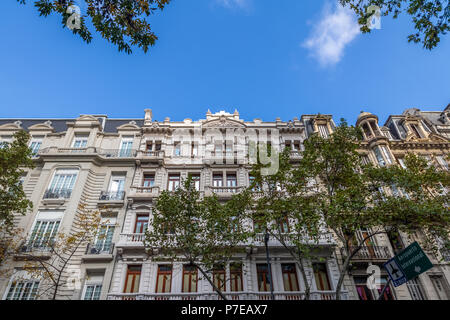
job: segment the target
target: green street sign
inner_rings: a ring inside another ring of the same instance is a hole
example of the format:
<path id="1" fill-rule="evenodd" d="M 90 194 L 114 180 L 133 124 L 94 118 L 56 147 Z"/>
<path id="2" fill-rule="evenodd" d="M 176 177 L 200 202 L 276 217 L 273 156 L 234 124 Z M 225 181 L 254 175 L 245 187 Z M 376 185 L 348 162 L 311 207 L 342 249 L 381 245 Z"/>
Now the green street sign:
<path id="1" fill-rule="evenodd" d="M 415 278 L 422 273 L 432 268 L 433 265 L 428 258 L 418 243 L 414 242 L 386 263 L 384 267 L 387 271 L 393 283 L 396 287 L 406 282 Z"/>

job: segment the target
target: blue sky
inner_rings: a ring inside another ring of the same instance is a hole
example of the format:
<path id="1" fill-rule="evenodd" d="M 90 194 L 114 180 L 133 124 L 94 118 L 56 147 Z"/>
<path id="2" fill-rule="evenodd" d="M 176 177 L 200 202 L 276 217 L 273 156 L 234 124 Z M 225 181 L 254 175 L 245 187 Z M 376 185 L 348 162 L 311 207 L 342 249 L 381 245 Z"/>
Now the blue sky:
<path id="1" fill-rule="evenodd" d="M 442 110 L 450 101 L 450 36 L 444 37 L 438 48 L 430 52 L 417 45 L 408 43 L 406 38 L 413 28 L 408 16 L 404 16 L 397 20 L 387 17 L 382 18 L 382 30 L 374 30 L 370 35 L 361 35 L 355 28 L 355 18 L 345 10 L 337 9 L 335 0 L 174 0 L 163 12 L 151 17 L 152 29 L 160 38 L 146 55 L 136 48 L 131 56 L 120 52 L 96 33 L 91 44 L 86 44 L 61 26 L 60 18 L 55 16 L 47 18 L 39 17 L 30 0 L 26 6 L 19 5 L 16 0 L 2 0 L 0 6 L 3 14 L 0 23 L 1 48 L 0 53 L 0 117 L 75 117 L 81 114 L 106 114 L 110 117 L 121 118 L 144 117 L 144 108 L 151 108 L 155 119 L 162 120 L 168 116 L 172 120 L 203 119 L 208 108 L 213 112 L 221 110 L 232 112 L 237 108 L 244 120 L 259 118 L 270 121 L 278 117 L 286 121 L 304 114 L 319 113 L 332 113 L 336 120 L 343 117 L 353 124 L 361 110 L 373 112 L 384 122 L 389 114 L 400 114 L 405 108 L 417 107 L 423 110 Z M 80 6 L 83 13 L 87 8 Z"/>

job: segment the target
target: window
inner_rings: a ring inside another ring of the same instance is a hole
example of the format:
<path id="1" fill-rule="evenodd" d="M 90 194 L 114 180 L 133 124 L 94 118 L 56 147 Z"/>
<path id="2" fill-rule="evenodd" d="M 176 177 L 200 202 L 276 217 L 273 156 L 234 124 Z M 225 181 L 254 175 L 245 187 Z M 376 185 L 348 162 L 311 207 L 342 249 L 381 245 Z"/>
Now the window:
<path id="1" fill-rule="evenodd" d="M 73 140 L 72 144 L 72 148 L 86 148 L 87 146 L 89 134 L 76 134 Z"/>
<path id="2" fill-rule="evenodd" d="M 168 191 L 175 191 L 178 187 L 179 189 L 180 183 L 180 175 L 178 174 L 171 174 L 169 175 L 168 184 Z"/>
<path id="3" fill-rule="evenodd" d="M 286 215 L 278 221 L 278 223 L 280 230 L 281 233 L 289 233 L 290 231 L 289 224 L 289 220 L 287 215 Z"/>
<path id="4" fill-rule="evenodd" d="M 223 265 L 219 266 L 216 266 L 213 271 L 213 282 L 216 287 L 221 291 L 226 291 L 226 274 L 225 269 Z"/>
<path id="5" fill-rule="evenodd" d="M 31 140 L 30 147 L 31 151 L 33 156 L 38 154 L 40 148 L 42 144 L 42 138 L 34 138 Z"/>
<path id="6" fill-rule="evenodd" d="M 331 290 L 331 288 L 326 265 L 325 263 L 313 263 L 314 276 L 315 278 L 317 289 L 321 291 L 327 291 Z"/>
<path id="7" fill-rule="evenodd" d="M 226 180 L 227 178 L 227 187 L 236 187 L 237 185 L 237 179 L 236 174 L 231 174 L 227 173 Z"/>
<path id="8" fill-rule="evenodd" d="M 109 196 L 110 200 L 122 200 L 124 195 L 124 190 L 125 176 L 121 175 L 112 175 L 109 187 Z"/>
<path id="9" fill-rule="evenodd" d="M 198 156 L 198 143 L 194 142 L 192 142 L 191 147 L 191 156 L 194 157 Z"/>
<path id="10" fill-rule="evenodd" d="M 409 291 L 412 298 L 412 300 L 426 300 L 425 296 L 422 289 L 419 281 L 418 278 L 414 278 L 416 279 L 409 280 L 406 284 L 407 284 L 408 291 Z"/>
<path id="11" fill-rule="evenodd" d="M 447 162 L 444 157 L 445 156 L 436 156 L 436 159 L 439 164 L 444 170 L 448 171 L 449 169 L 448 163 Z"/>
<path id="12" fill-rule="evenodd" d="M 270 291 L 271 280 L 271 276 L 269 276 L 268 265 L 266 264 L 257 264 L 257 269 L 258 287 L 258 291 L 263 292 Z"/>
<path id="13" fill-rule="evenodd" d="M 395 253 L 397 253 L 404 249 L 404 248 L 403 242 L 400 235 L 398 231 L 391 231 L 387 233 L 390 243 Z"/>
<path id="14" fill-rule="evenodd" d="M 392 164 L 392 159 L 390 154 L 386 146 L 380 146 L 382 152 L 388 164 Z"/>
<path id="15" fill-rule="evenodd" d="M 155 183 L 155 178 L 154 174 L 144 174 L 143 179 L 142 186 L 145 187 L 153 187 Z"/>
<path id="16" fill-rule="evenodd" d="M 172 272 L 172 266 L 170 265 L 159 265 L 158 268 L 157 274 L 156 287 L 155 292 L 158 293 L 169 293 L 171 292 Z"/>
<path id="17" fill-rule="evenodd" d="M 148 227 L 149 215 L 147 214 L 138 214 L 136 217 L 136 221 L 134 233 L 145 233 Z"/>
<path id="18" fill-rule="evenodd" d="M 153 150 L 153 142 L 151 141 L 147 141 L 146 144 L 146 149 L 144 149 L 148 152 L 154 151 Z"/>
<path id="19" fill-rule="evenodd" d="M 197 292 L 197 284 L 198 272 L 196 267 L 195 266 L 187 265 L 183 265 L 183 271 L 182 288 L 182 292 Z"/>
<path id="20" fill-rule="evenodd" d="M 374 152 L 379 165 L 384 166 L 386 165 L 385 159 L 384 159 L 379 146 L 378 146 L 374 148 Z"/>
<path id="21" fill-rule="evenodd" d="M 200 191 L 200 174 L 191 174 L 192 182 L 193 183 L 196 190 L 199 191 Z"/>
<path id="22" fill-rule="evenodd" d="M 99 300 L 102 287 L 102 285 L 100 284 L 91 284 L 89 285 L 85 285 L 84 291 L 84 295 L 83 300 Z"/>
<path id="23" fill-rule="evenodd" d="M 114 220 L 107 219 L 103 219 L 102 223 L 99 228 L 98 235 L 95 244 L 95 248 L 97 253 L 109 253 L 111 252 L 112 244 L 112 239 L 114 234 L 115 228 L 115 217 Z"/>
<path id="24" fill-rule="evenodd" d="M 411 129 L 413 133 L 416 137 L 417 138 L 421 138 L 421 135 L 418 128 L 415 124 L 410 124 Z"/>
<path id="25" fill-rule="evenodd" d="M 430 278 L 432 282 L 437 294 L 439 298 L 439 300 L 448 300 L 448 296 L 446 288 L 445 281 L 444 277 L 441 275 L 435 275 L 431 276 L 430 274 Z"/>
<path id="26" fill-rule="evenodd" d="M 318 129 L 320 134 L 322 138 L 327 138 L 329 137 L 329 133 L 328 130 L 327 125 L 318 125 Z"/>
<path id="27" fill-rule="evenodd" d="M 28 244 L 29 249 L 37 248 L 38 249 L 48 250 L 53 243 L 61 222 L 63 216 L 63 212 L 55 212 L 46 211 L 42 212 L 39 212 L 37 216 L 29 239 Z"/>
<path id="28" fill-rule="evenodd" d="M 232 292 L 238 292 L 243 291 L 243 283 L 242 268 L 242 264 L 238 263 L 234 263 L 230 264 L 230 287 Z"/>
<path id="29" fill-rule="evenodd" d="M 160 141 L 156 141 L 155 144 L 155 151 L 161 151 L 161 142 Z"/>
<path id="30" fill-rule="evenodd" d="M 135 293 L 139 292 L 139 288 L 141 272 L 141 265 L 128 265 L 124 288 L 124 293 Z"/>
<path id="31" fill-rule="evenodd" d="M 5 300 L 35 300 L 38 291 L 39 285 L 39 281 L 31 280 L 27 281 L 13 281 L 10 286 Z"/>
<path id="32" fill-rule="evenodd" d="M 44 196 L 44 198 L 63 198 L 67 199 L 70 198 L 71 193 L 73 189 L 77 176 L 78 170 L 57 170 L 53 178 L 51 183 Z"/>
<path id="33" fill-rule="evenodd" d="M 296 268 L 294 263 L 289 263 L 291 264 L 281 264 L 284 287 L 284 291 L 299 291 L 298 279 L 297 278 Z"/>
<path id="34" fill-rule="evenodd" d="M 133 141 L 133 137 L 123 137 L 121 143 L 119 154 L 119 157 L 131 157 L 132 155 L 132 149 Z"/>
<path id="35" fill-rule="evenodd" d="M 218 173 L 214 174 L 213 175 L 213 186 L 216 187 L 222 187 L 223 185 L 223 175 L 220 173 L 221 174 Z"/>
<path id="36" fill-rule="evenodd" d="M 181 154 L 181 143 L 179 142 L 175 142 L 174 145 L 174 156 L 180 156 Z"/>
<path id="37" fill-rule="evenodd" d="M 398 161 L 400 165 L 403 169 L 406 169 L 407 168 L 403 158 L 399 158 Z"/>
<path id="38" fill-rule="evenodd" d="M 370 300 L 374 300 L 373 297 L 371 290 L 367 287 L 367 277 L 362 276 L 360 277 L 354 277 L 354 280 L 359 299 L 359 300 L 363 300 L 365 301 Z"/>

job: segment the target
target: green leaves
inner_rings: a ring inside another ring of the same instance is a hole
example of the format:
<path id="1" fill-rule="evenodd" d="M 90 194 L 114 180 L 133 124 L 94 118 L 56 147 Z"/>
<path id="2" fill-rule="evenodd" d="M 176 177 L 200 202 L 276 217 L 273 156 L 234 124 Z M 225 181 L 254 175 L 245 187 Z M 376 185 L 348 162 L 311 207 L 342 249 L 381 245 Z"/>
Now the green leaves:
<path id="1" fill-rule="evenodd" d="M 383 16 L 387 16 L 391 13 L 395 19 L 399 14 L 403 12 L 411 16 L 416 31 L 408 36 L 408 42 L 421 43 L 425 49 L 431 50 L 437 46 L 441 39 L 441 35 L 445 35 L 450 29 L 449 19 L 450 17 L 450 1 L 446 0 L 370 0 L 366 1 L 352 0 L 339 0 L 343 6 L 348 5 L 359 17 L 359 21 L 362 33 L 367 33 L 371 31 L 366 25 L 367 21 L 370 16 L 367 12 L 367 8 L 371 5 L 375 5 L 380 8 Z"/>
<path id="2" fill-rule="evenodd" d="M 190 176 L 179 189 L 173 192 L 163 191 L 156 201 L 155 208 L 146 235 L 145 246 L 154 252 L 158 249 L 158 254 L 153 258 L 174 261 L 186 261 L 192 264 L 200 264 L 207 270 L 211 270 L 216 263 L 225 263 L 231 258 L 232 254 L 243 249 L 238 246 L 247 239 L 249 232 L 242 224 L 249 201 L 249 194 L 244 192 L 233 197 L 225 203 L 221 203 L 216 196 L 203 196 L 196 190 Z"/>
<path id="3" fill-rule="evenodd" d="M 11 143 L 1 143 L 0 152 L 0 222 L 8 226 L 12 227 L 14 213 L 25 214 L 27 211 L 32 209 L 32 202 L 26 198 L 20 181 L 23 174 L 25 173 L 24 168 L 34 168 L 31 158 L 31 151 L 28 146 L 29 134 L 22 130 L 15 133 Z"/>
<path id="4" fill-rule="evenodd" d="M 95 29 L 106 40 L 117 46 L 118 50 L 126 52 L 128 54 L 132 54 L 132 46 L 136 46 L 147 52 L 150 46 L 153 46 L 158 38 L 152 31 L 148 19 L 149 16 L 159 10 L 163 10 L 170 0 L 83 0 L 86 4 L 87 12 L 82 13 L 80 28 L 71 30 L 73 33 L 78 35 L 87 43 L 92 42 L 92 34 L 87 25 L 87 18 L 90 18 Z M 62 18 L 62 24 L 65 29 L 67 20 L 71 15 L 66 12 L 70 6 L 75 4 L 74 1 L 66 0 L 35 0 L 34 5 L 37 9 L 40 16 L 46 17 L 53 13 L 59 14 Z M 16 0 L 21 4 L 25 4 L 26 0 Z"/>

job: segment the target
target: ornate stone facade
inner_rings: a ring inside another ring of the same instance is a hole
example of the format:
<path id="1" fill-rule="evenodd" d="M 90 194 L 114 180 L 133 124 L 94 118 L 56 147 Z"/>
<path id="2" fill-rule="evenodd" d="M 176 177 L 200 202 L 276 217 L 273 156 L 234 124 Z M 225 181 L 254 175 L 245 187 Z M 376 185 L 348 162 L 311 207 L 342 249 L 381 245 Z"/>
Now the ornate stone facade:
<path id="1" fill-rule="evenodd" d="M 107 205 L 109 210 L 102 210 L 102 216 L 108 223 L 108 240 L 88 245 L 77 253 L 72 265 L 79 270 L 79 286 L 62 290 L 58 298 L 65 299 L 218 299 L 207 280 L 199 279 L 195 292 L 183 292 L 183 265 L 155 262 L 143 247 L 143 233 L 152 214 L 152 202 L 162 191 L 174 188 L 189 174 L 198 177 L 198 189 L 205 194 L 215 193 L 224 201 L 249 183 L 250 162 L 244 150 L 235 147 L 237 140 L 243 137 L 244 146 L 248 143 L 248 138 L 255 134 L 262 135 L 278 151 L 289 145 L 292 150 L 292 161 L 298 159 L 303 148 L 303 141 L 311 134 L 318 133 L 325 137 L 331 133 L 335 126 L 331 115 L 305 115 L 286 122 L 277 119 L 269 123 L 258 119 L 243 121 L 237 111 L 212 113 L 208 110 L 205 119 L 197 121 L 186 119 L 182 121 L 155 121 L 151 109 L 146 109 L 143 119 L 111 119 L 103 115 L 83 115 L 76 119 L 0 119 L 0 137 L 8 141 L 16 130 L 25 129 L 32 135 L 31 147 L 35 152 L 35 169 L 29 170 L 23 180 L 24 190 L 35 206 L 32 213 L 16 217 L 16 224 L 25 230 L 28 242 L 23 245 L 31 250 L 32 230 L 51 221 L 58 221 L 56 232 L 69 232 L 73 229 L 79 202 L 94 210 Z M 431 112 L 409 109 L 399 116 L 390 115 L 383 127 L 379 127 L 377 116 L 366 112 L 360 114 L 355 124 L 363 129 L 365 141 L 361 153 L 370 161 L 383 165 L 400 162 L 406 152 L 415 152 L 428 157 L 432 163 L 448 171 L 448 163 L 444 160 L 450 149 L 450 111 L 449 106 L 442 112 Z M 405 239 L 390 239 L 379 234 L 371 246 L 367 246 L 354 258 L 352 274 L 345 278 L 343 299 L 377 298 L 378 292 L 360 289 L 367 276 L 367 267 L 372 264 L 380 265 L 393 256 L 399 245 L 406 246 Z M 260 245 L 234 258 L 239 268 L 229 265 L 224 269 L 227 277 L 233 272 L 239 274 L 240 283 L 228 288 L 225 293 L 232 299 L 269 299 L 270 295 L 261 285 L 259 277 L 267 260 L 262 237 Z M 306 261 L 308 280 L 312 285 L 312 300 L 334 299 L 334 292 L 339 276 L 339 265 L 342 261 L 341 250 L 334 240 L 324 239 L 316 260 Z M 449 299 L 450 272 L 448 254 L 445 262 L 439 262 L 437 257 L 432 257 L 435 267 L 420 277 L 414 284 L 390 289 L 389 297 L 393 299 Z M 291 272 L 297 283 L 297 290 L 285 291 L 284 273 L 294 262 L 280 244 L 270 238 L 269 244 L 275 299 L 302 299 L 305 285 L 297 269 Z M 6 266 L 14 270 L 13 276 L 0 279 L 0 294 L 3 299 L 24 299 L 32 297 L 15 280 L 21 273 L 21 261 L 12 260 Z M 213 139 L 217 132 L 229 135 L 230 143 Z M 161 280 L 171 288 L 161 287 Z"/>

